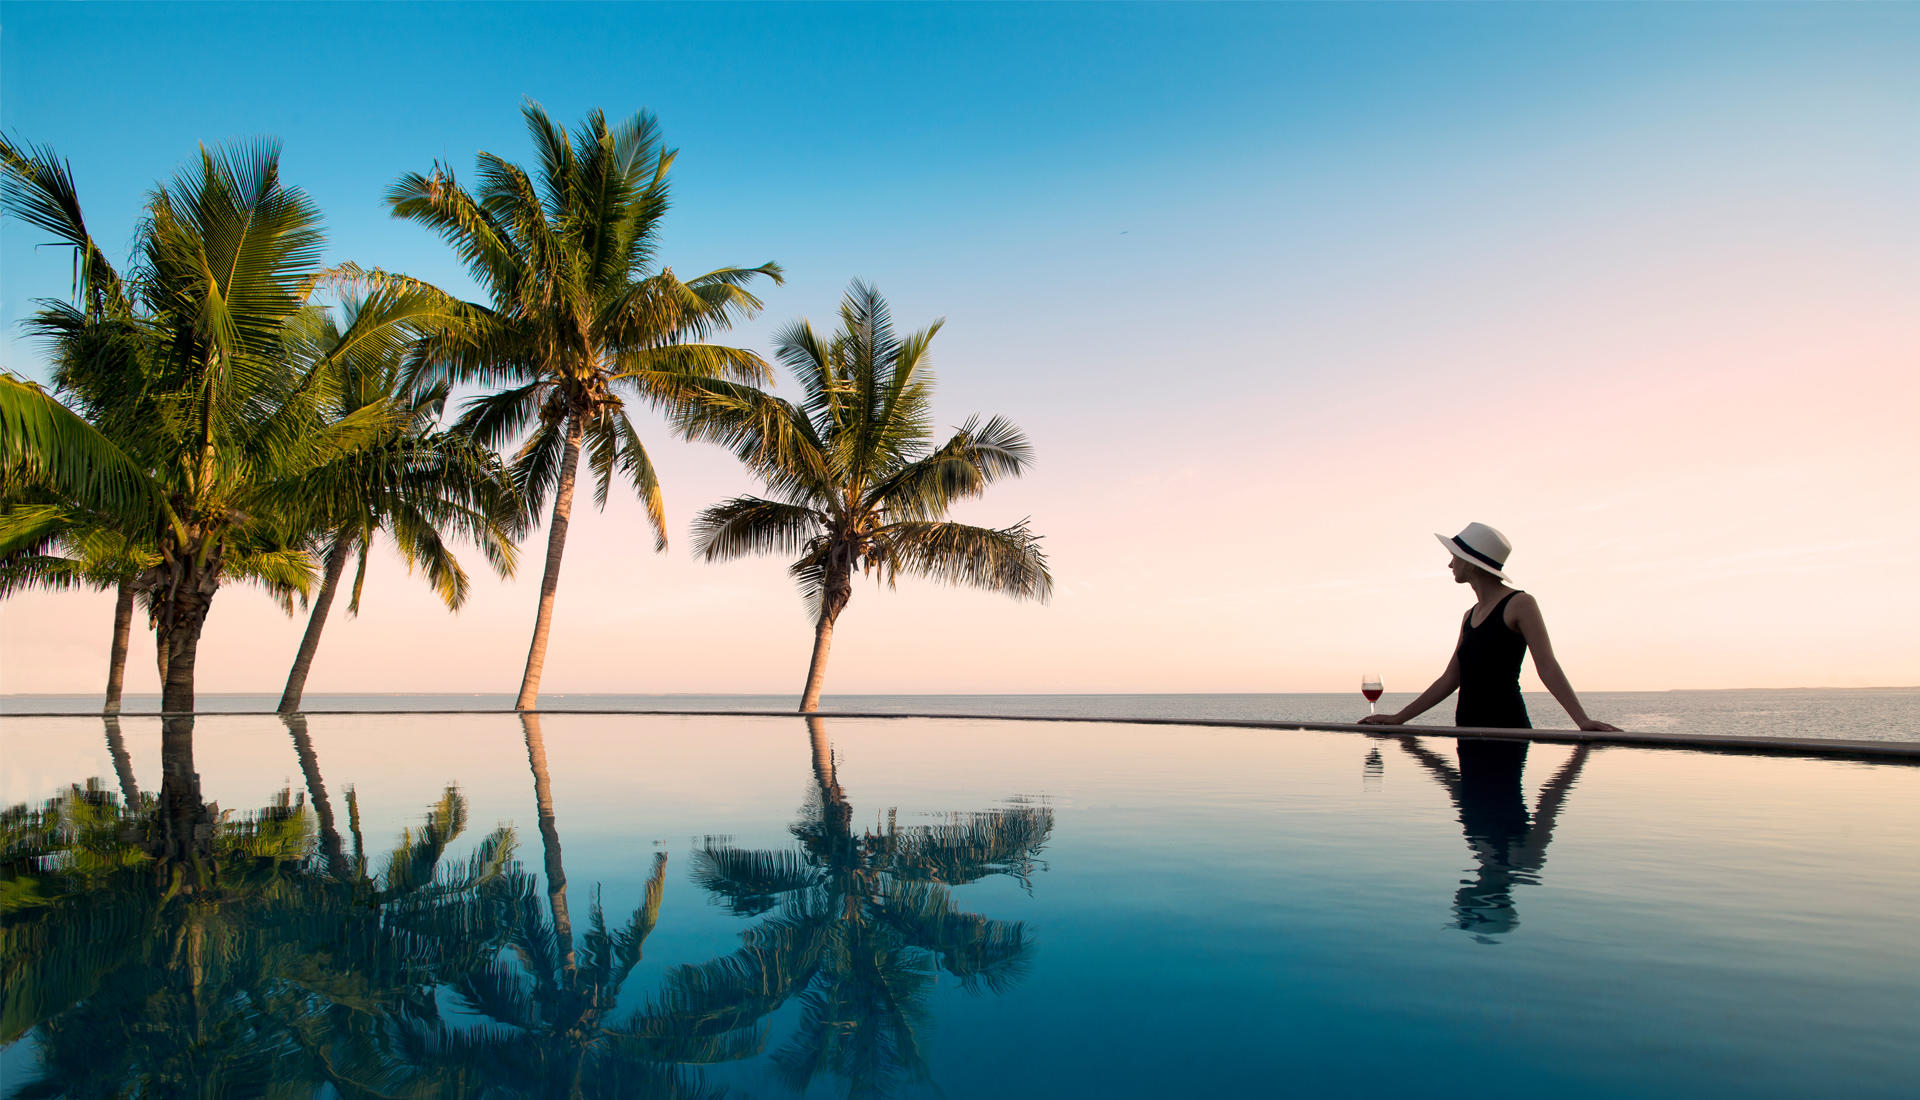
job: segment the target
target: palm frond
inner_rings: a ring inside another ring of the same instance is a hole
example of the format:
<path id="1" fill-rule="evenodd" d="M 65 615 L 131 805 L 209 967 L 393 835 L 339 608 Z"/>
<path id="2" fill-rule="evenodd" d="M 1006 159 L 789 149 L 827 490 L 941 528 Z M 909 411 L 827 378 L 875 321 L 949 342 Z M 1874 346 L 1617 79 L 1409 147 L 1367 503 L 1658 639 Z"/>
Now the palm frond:
<path id="1" fill-rule="evenodd" d="M 686 438 L 717 443 L 731 452 L 783 496 L 828 496 L 833 476 L 826 448 L 805 413 L 791 403 L 747 384 L 711 379 L 658 378 L 651 381 L 671 409 L 675 428 Z"/>
<path id="2" fill-rule="evenodd" d="M 522 437 L 530 423 L 539 415 L 552 389 L 551 383 L 543 379 L 537 379 L 522 386 L 476 397 L 469 400 L 452 427 L 453 431 L 488 449 L 501 450 Z"/>
<path id="3" fill-rule="evenodd" d="M 824 537 L 810 541 L 802 556 L 789 566 L 788 573 L 802 599 L 804 614 L 809 622 L 818 622 L 828 582 L 827 560 L 831 551 L 832 542 Z"/>
<path id="4" fill-rule="evenodd" d="M 693 552 L 705 561 L 723 561 L 761 553 L 799 553 L 821 528 L 824 517 L 805 507 L 743 495 L 710 507 L 696 515 L 693 526 Z"/>
<path id="5" fill-rule="evenodd" d="M 469 578 L 445 543 L 438 530 L 414 509 L 395 511 L 387 521 L 396 546 L 411 569 L 420 567 L 431 586 L 449 610 L 458 611 L 463 605 L 471 589 Z M 357 576 L 350 611 L 358 612 L 360 582 Z M 363 541 L 361 556 L 364 570 L 365 545 Z"/>
<path id="6" fill-rule="evenodd" d="M 350 616 L 358 616 L 364 588 L 371 546 L 370 540 L 364 537 L 357 540 L 356 566 L 347 609 Z"/>
<path id="7" fill-rule="evenodd" d="M 430 174 L 409 173 L 402 176 L 387 193 L 388 205 L 396 217 L 419 222 L 438 233 L 465 262 L 472 277 L 483 286 L 494 289 L 497 297 L 520 281 L 524 268 L 505 229 L 467 192 L 460 187 L 453 172 L 436 162 Z"/>
<path id="8" fill-rule="evenodd" d="M 127 529 L 146 527 L 172 514 L 162 493 L 140 465 L 131 460 L 116 444 L 35 385 L 5 371 L 0 371 L 0 474 L 43 485 L 80 506 L 125 519 Z"/>
<path id="9" fill-rule="evenodd" d="M 807 418 L 822 438 L 836 435 L 842 420 L 839 410 L 849 392 L 848 384 L 838 368 L 835 341 L 823 340 L 806 320 L 797 320 L 777 330 L 773 335 L 777 358 L 799 381 L 804 395 L 801 406 Z"/>
<path id="10" fill-rule="evenodd" d="M 308 549 L 266 544 L 253 544 L 248 540 L 236 540 L 236 545 L 226 558 L 224 574 L 228 578 L 256 583 L 281 602 L 290 614 L 295 600 L 303 607 L 317 584 L 319 577 L 319 564 Z"/>
<path id="11" fill-rule="evenodd" d="M 0 560 L 15 555 L 35 553 L 52 547 L 84 520 L 84 515 L 62 504 L 34 501 L 8 501 L 0 504 Z"/>
<path id="12" fill-rule="evenodd" d="M 357 358 L 378 364 L 383 373 L 393 370 L 414 343 L 424 337 L 471 323 L 471 310 L 465 304 L 429 284 L 383 272 L 353 269 L 356 279 L 368 287 L 367 292 L 347 299 L 343 304 L 348 324 L 323 352 L 323 361 L 338 362 Z M 380 387 L 383 396 L 393 388 L 390 382 Z M 342 270 L 337 268 L 327 274 L 338 276 Z"/>
<path id="13" fill-rule="evenodd" d="M 688 330 L 703 335 L 757 315 L 764 305 L 762 300 L 745 289 L 754 279 L 767 278 L 777 285 L 784 284 L 783 269 L 776 263 L 768 262 L 753 268 L 720 268 L 687 281 L 685 286 L 699 305 L 688 310 L 693 321 Z"/>
<path id="14" fill-rule="evenodd" d="M 874 534 L 867 560 L 879 568 L 883 580 L 891 586 L 900 574 L 916 575 L 948 583 L 999 592 L 1017 598 L 1045 601 L 1051 596 L 1052 582 L 1039 537 L 1031 533 L 1026 520 L 1004 529 L 985 528 L 950 522 L 906 521 L 884 525 Z"/>
<path id="15" fill-rule="evenodd" d="M 655 468 L 630 419 L 623 410 L 616 410 L 613 415 L 617 437 L 617 454 L 613 468 L 623 475 L 628 486 L 641 501 L 655 534 L 655 551 L 664 551 L 668 545 L 667 522 L 662 491 Z"/>
<path id="16" fill-rule="evenodd" d="M 909 462 L 925 453 L 932 428 L 931 401 L 930 344 L 945 322 L 938 319 L 927 328 L 893 342 L 890 359 L 872 364 L 876 376 L 884 371 L 866 408 L 867 422 L 863 430 L 858 462 L 861 468 L 878 470 Z"/>
<path id="17" fill-rule="evenodd" d="M 558 486 L 566 442 L 567 414 L 564 400 L 555 392 L 550 395 L 540 414 L 540 423 L 517 451 L 509 469 L 509 477 L 527 518 L 533 522 L 545 513 L 548 497 Z"/>
<path id="18" fill-rule="evenodd" d="M 15 142 L 0 134 L 0 208 L 50 234 L 74 251 L 74 297 L 86 302 L 88 314 L 97 317 L 105 315 L 125 316 L 130 307 L 119 275 L 94 242 L 86 226 L 69 162 L 59 158 L 51 148 Z"/>
<path id="19" fill-rule="evenodd" d="M 31 554 L 17 554 L 0 557 L 0 600 L 27 591 L 39 590 L 56 592 L 99 587 L 86 574 L 80 562 L 55 555 Z"/>
<path id="20" fill-rule="evenodd" d="M 931 520 L 943 518 L 955 501 L 980 495 L 988 485 L 1002 477 L 1019 476 L 1031 462 L 1031 446 L 1024 433 L 1009 421 L 996 415 L 982 427 L 977 416 L 969 419 L 948 442 L 926 457 L 906 465 L 875 486 L 868 494 L 869 506 L 885 510 L 888 515 L 903 519 Z"/>
<path id="21" fill-rule="evenodd" d="M 619 435 L 615 420 L 619 412 L 609 406 L 584 424 L 582 443 L 583 456 L 594 481 L 594 500 L 596 508 L 604 509 L 610 491 L 619 445 Z"/>

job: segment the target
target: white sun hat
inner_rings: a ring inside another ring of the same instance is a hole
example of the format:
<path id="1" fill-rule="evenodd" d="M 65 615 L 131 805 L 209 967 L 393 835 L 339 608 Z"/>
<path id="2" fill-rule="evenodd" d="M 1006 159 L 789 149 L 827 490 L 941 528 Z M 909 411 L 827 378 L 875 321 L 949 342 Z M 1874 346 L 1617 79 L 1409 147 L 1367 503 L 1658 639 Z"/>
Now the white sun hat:
<path id="1" fill-rule="evenodd" d="M 1509 580 L 1503 570 L 1511 551 L 1511 543 L 1501 532 L 1487 525 L 1475 522 L 1469 524 L 1456 536 L 1448 537 L 1435 532 L 1436 539 L 1458 558 L 1504 581 Z"/>

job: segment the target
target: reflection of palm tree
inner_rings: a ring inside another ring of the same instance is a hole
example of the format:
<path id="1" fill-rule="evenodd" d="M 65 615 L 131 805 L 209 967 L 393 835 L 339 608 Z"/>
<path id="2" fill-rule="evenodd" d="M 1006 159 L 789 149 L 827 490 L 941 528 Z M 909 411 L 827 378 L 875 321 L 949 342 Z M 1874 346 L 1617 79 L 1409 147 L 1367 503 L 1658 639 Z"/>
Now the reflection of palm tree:
<path id="1" fill-rule="evenodd" d="M 106 739 L 122 794 L 123 804 L 130 812 L 140 807 L 140 796 L 118 717 L 114 715 L 107 715 L 104 719 Z"/>
<path id="2" fill-rule="evenodd" d="M 437 1021 L 414 1032 L 412 1042 L 433 1061 L 502 1095 L 553 1097 L 698 1097 L 715 1095 L 675 1063 L 719 1061 L 745 1053 L 725 1044 L 687 1036 L 683 1025 L 657 1015 L 614 1018 L 622 987 L 641 959 L 643 943 L 656 924 L 665 884 L 666 853 L 656 853 L 642 903 L 620 928 L 609 928 L 596 891 L 589 912 L 587 932 L 576 942 L 540 715 L 523 713 L 546 875 L 545 908 L 538 903 L 530 876 L 524 876 L 515 910 L 507 917 L 509 951 L 454 979 L 453 992 L 494 1026 L 458 1028 Z"/>
<path id="3" fill-rule="evenodd" d="M 49 1078 L 42 1092 L 109 1096 L 135 1086 L 148 1095 L 310 1093 L 324 1082 L 345 1096 L 426 1091 L 435 1085 L 393 1054 L 394 1021 L 435 1014 L 431 975 L 445 969 L 471 969 L 495 952 L 481 919 L 508 886 L 513 833 L 504 828 L 483 839 L 465 867 L 443 867 L 444 850 L 466 825 L 465 802 L 450 788 L 418 832 L 408 832 L 377 879 L 312 874 L 313 822 L 289 796 L 236 823 L 202 800 L 192 764 L 192 719 L 181 717 L 164 725 L 161 795 L 126 809 L 91 785 L 36 810 L 18 806 L 4 813 L 0 891 L 0 968 L 5 987 L 0 1044 L 38 1029 Z"/>
<path id="4" fill-rule="evenodd" d="M 297 713 L 281 716 L 292 738 L 307 787 L 308 799 L 317 819 L 321 852 L 329 872 L 338 875 L 350 874 L 331 804 L 319 769 L 318 760 L 309 733 L 306 715 Z"/>
<path id="5" fill-rule="evenodd" d="M 794 832 L 799 851 L 751 851 L 710 844 L 695 854 L 694 878 L 739 914 L 772 914 L 744 935 L 744 946 L 729 957 L 671 971 L 654 1012 L 698 1033 L 756 1047 L 763 1041 L 762 1019 L 792 997 L 802 1005 L 799 1030 L 772 1060 L 784 1082 L 801 1092 L 823 1071 L 847 1079 L 850 1096 L 885 1095 L 900 1076 L 926 1080 L 926 998 L 941 968 L 969 991 L 1004 992 L 1024 974 L 1033 944 L 1023 924 L 993 920 L 955 908 L 948 888 L 1000 873 L 1026 884 L 1052 828 L 1051 812 L 1040 806 L 958 815 L 940 825 L 900 827 L 892 813 L 877 830 L 854 833 L 851 807 L 835 773 L 823 719 L 809 718 L 815 780 Z"/>
<path id="6" fill-rule="evenodd" d="M 1464 882 L 1455 897 L 1454 909 L 1459 927 L 1481 933 L 1509 932 L 1519 924 L 1512 898 L 1512 886 L 1537 882 L 1559 811 L 1588 758 L 1590 747 L 1581 743 L 1544 788 L 1530 816 L 1521 783 L 1529 742 L 1464 737 L 1457 741 L 1458 770 L 1411 735 L 1397 738 L 1402 748 L 1427 769 L 1448 792 L 1456 806 L 1466 838 L 1478 861 L 1477 878 Z"/>

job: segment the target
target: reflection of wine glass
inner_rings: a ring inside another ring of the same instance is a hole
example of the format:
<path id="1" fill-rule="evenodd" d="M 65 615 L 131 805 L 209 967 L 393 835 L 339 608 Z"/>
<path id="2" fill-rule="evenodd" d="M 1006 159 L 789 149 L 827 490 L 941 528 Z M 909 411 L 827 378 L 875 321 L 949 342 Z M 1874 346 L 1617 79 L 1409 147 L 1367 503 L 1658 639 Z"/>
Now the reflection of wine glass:
<path id="1" fill-rule="evenodd" d="M 1383 691 L 1381 677 L 1376 673 L 1364 675 L 1361 685 L 1361 692 L 1368 701 L 1371 715 L 1377 711 L 1375 706 Z"/>

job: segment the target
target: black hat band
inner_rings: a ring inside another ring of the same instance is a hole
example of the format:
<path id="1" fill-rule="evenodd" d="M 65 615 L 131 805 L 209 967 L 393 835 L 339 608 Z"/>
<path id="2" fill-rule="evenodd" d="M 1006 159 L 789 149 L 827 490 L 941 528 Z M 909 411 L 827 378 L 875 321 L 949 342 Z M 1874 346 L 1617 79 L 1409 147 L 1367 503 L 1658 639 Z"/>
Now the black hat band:
<path id="1" fill-rule="evenodd" d="M 1481 552 L 1466 543 L 1459 537 L 1455 536 L 1450 540 L 1453 544 L 1470 557 L 1496 571 L 1503 570 L 1505 564 Z"/>

